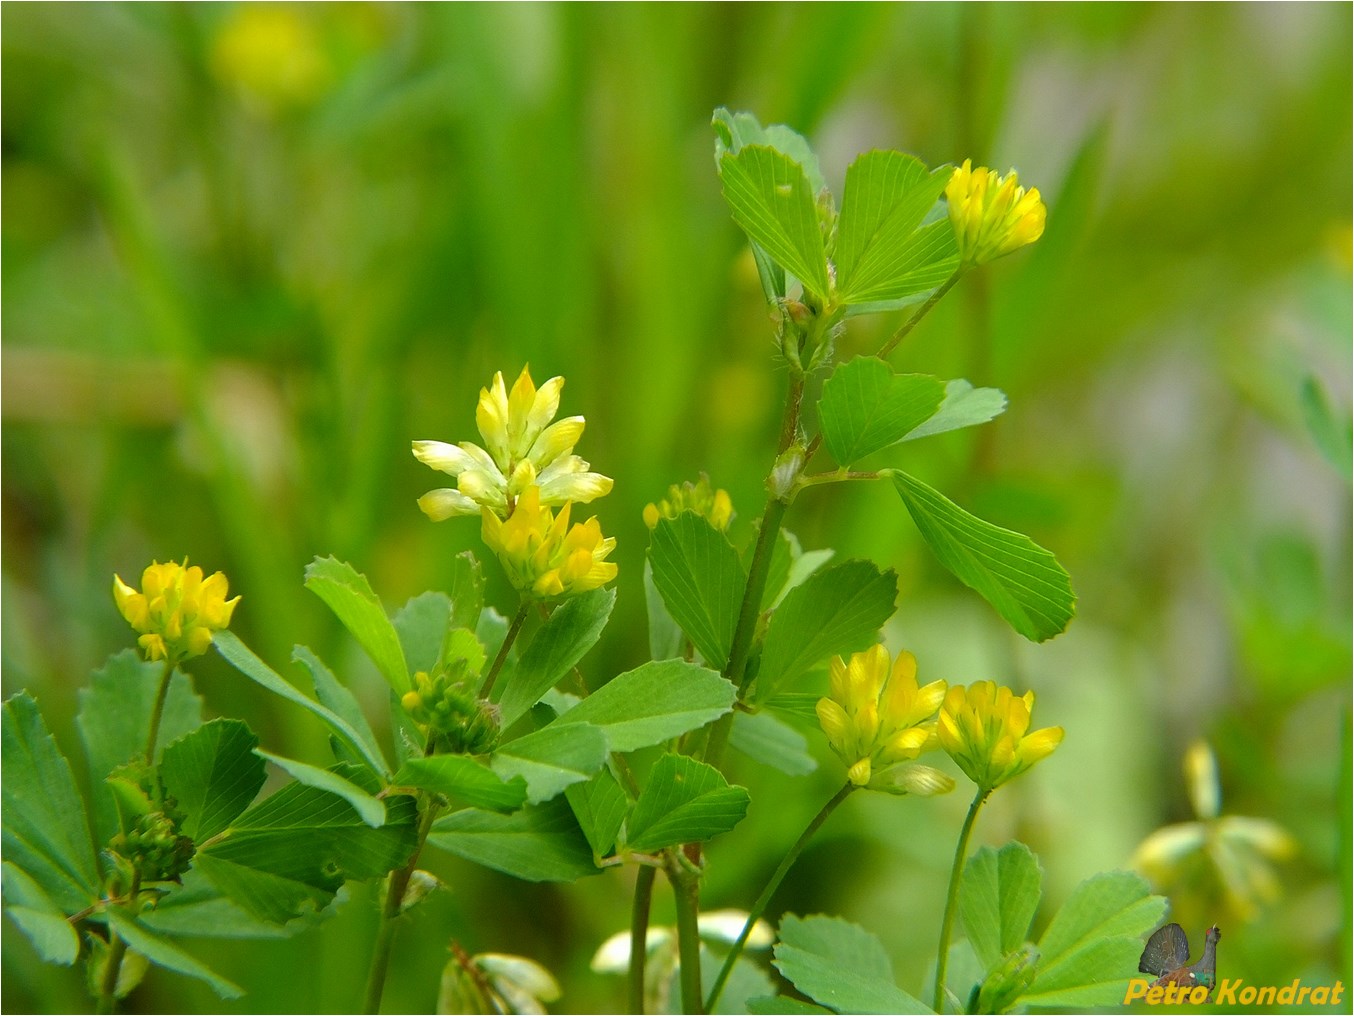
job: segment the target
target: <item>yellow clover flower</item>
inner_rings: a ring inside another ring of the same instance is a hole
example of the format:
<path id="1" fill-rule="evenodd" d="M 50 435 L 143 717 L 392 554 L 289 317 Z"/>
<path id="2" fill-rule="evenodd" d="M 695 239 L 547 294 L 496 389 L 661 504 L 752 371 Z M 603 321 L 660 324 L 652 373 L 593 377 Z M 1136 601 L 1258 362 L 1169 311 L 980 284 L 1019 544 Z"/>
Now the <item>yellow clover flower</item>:
<path id="1" fill-rule="evenodd" d="M 929 722 L 946 693 L 945 681 L 935 681 L 919 689 L 916 678 L 917 662 L 912 654 L 902 650 L 890 668 L 889 654 L 882 645 L 876 645 L 852 656 L 848 664 L 839 655 L 830 662 L 830 696 L 819 700 L 815 710 L 832 749 L 847 767 L 849 780 L 857 786 L 873 786 L 879 789 L 896 789 L 885 774 L 888 769 L 935 746 L 935 723 Z"/>
<path id="2" fill-rule="evenodd" d="M 605 560 L 617 543 L 614 538 L 604 538 L 596 516 L 570 528 L 571 504 L 566 502 L 557 515 L 542 505 L 541 490 L 533 484 L 524 490 L 505 522 L 486 506 L 482 511 L 482 535 L 486 544 L 497 555 L 514 587 L 526 595 L 539 599 L 574 595 L 598 588 L 616 577 L 618 566 Z"/>
<path id="3" fill-rule="evenodd" d="M 488 509 L 501 519 L 507 518 L 517 498 L 530 486 L 536 486 L 543 505 L 559 506 L 569 502 L 587 503 L 611 491 L 613 479 L 590 471 L 588 463 L 572 453 L 586 426 L 582 415 L 551 422 L 558 411 L 563 378 L 556 376 L 536 388 L 527 366 L 508 392 L 501 372 L 496 373 L 489 388 L 481 389 L 476 419 L 485 447 L 468 442 L 413 441 L 413 453 L 422 463 L 457 478 L 457 487 L 431 490 L 418 500 L 419 508 L 435 522 Z"/>
<path id="4" fill-rule="evenodd" d="M 1004 177 L 985 167 L 972 168 L 970 159 L 955 170 L 945 190 L 950 218 L 954 227 L 962 262 L 969 265 L 982 264 L 999 258 L 1039 239 L 1045 228 L 1046 210 L 1037 188 L 1026 190 L 1018 185 L 1018 174 L 1013 170 Z"/>
<path id="5" fill-rule="evenodd" d="M 211 643 L 214 632 L 228 627 L 239 596 L 227 601 L 228 579 L 219 571 L 205 579 L 199 566 L 188 567 L 186 558 L 183 564 L 154 562 L 143 572 L 141 593 L 127 585 L 115 573 L 113 592 L 119 612 L 140 635 L 138 642 L 149 660 L 168 660 L 173 663 L 203 654 Z"/>
<path id="6" fill-rule="evenodd" d="M 987 681 L 980 681 L 967 686 L 953 686 L 945 696 L 938 717 L 937 734 L 940 744 L 962 770 L 981 790 L 989 792 L 1017 776 L 1054 751 L 1062 741 L 1065 731 L 1060 727 L 1050 727 L 1027 733 L 1034 704 L 1034 692 L 1017 697 L 1009 688 Z"/>
<path id="7" fill-rule="evenodd" d="M 730 497 L 725 490 L 713 488 L 707 475 L 702 473 L 698 482 L 693 484 L 689 481 L 669 486 L 667 497 L 656 503 L 647 504 L 643 512 L 643 517 L 648 529 L 655 529 L 660 518 L 673 519 L 683 511 L 690 510 L 702 516 L 717 530 L 726 531 L 733 517 L 733 509 Z"/>

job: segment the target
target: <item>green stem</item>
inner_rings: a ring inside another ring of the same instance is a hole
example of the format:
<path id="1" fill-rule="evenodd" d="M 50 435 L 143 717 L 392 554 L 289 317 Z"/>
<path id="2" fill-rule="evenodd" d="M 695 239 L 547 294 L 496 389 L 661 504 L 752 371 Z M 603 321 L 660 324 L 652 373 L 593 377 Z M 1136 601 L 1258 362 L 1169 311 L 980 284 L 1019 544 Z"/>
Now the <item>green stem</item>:
<path id="1" fill-rule="evenodd" d="M 439 808 L 433 799 L 428 798 L 418 832 L 416 847 L 406 866 L 401 870 L 391 873 L 385 902 L 383 906 L 366 989 L 364 1013 L 374 1014 L 379 1012 L 399 915 L 409 881 L 417 867 L 419 856 L 429 834 Z"/>
<path id="2" fill-rule="evenodd" d="M 481 698 L 487 698 L 504 663 L 511 647 L 519 633 L 528 613 L 529 607 L 529 601 L 523 600 L 521 605 L 511 624 L 497 655 L 492 664 L 479 693 Z"/>
<path id="3" fill-rule="evenodd" d="M 629 1013 L 643 1014 L 645 1010 L 645 979 L 647 960 L 647 934 L 649 923 L 653 887 L 657 872 L 656 868 L 641 865 L 638 869 L 632 905 L 628 982 Z"/>
<path id="4" fill-rule="evenodd" d="M 855 789 L 856 785 L 848 782 L 828 801 L 808 825 L 782 860 L 753 906 L 738 938 L 733 945 L 722 966 L 705 1004 L 706 1012 L 713 1012 L 735 964 L 757 922 L 764 913 L 772 898 L 787 874 L 814 835 L 840 803 Z"/>
<path id="5" fill-rule="evenodd" d="M 703 1014 L 699 926 L 699 874 L 680 867 L 678 861 L 671 860 L 667 869 L 674 891 L 677 922 L 680 985 L 683 1014 Z"/>
<path id="6" fill-rule="evenodd" d="M 954 918 L 957 908 L 960 882 L 970 836 L 980 809 L 992 790 L 980 787 L 971 804 L 961 830 L 954 858 L 940 934 L 938 949 L 933 1009 L 937 1013 L 943 1013 L 945 982 L 948 959 L 948 953 Z"/>
<path id="7" fill-rule="evenodd" d="M 115 1011 L 117 998 L 117 986 L 120 975 L 120 970 L 127 948 L 125 941 L 113 930 L 110 921 L 109 930 L 109 952 L 100 986 L 100 992 L 97 1011 L 101 1014 L 110 1014 Z M 128 899 L 134 905 L 140 889 L 140 871 L 134 871 Z"/>
<path id="8" fill-rule="evenodd" d="M 153 766 L 155 761 L 155 752 L 165 704 L 174 669 L 174 660 L 166 658 L 161 679 L 154 702 L 151 714 L 145 755 L 148 765 Z"/>
<path id="9" fill-rule="evenodd" d="M 885 360 L 896 347 L 915 327 L 926 314 L 950 291 L 963 275 L 967 269 L 961 266 L 951 275 L 949 279 L 930 296 L 913 315 L 893 335 L 879 350 L 875 356 Z"/>

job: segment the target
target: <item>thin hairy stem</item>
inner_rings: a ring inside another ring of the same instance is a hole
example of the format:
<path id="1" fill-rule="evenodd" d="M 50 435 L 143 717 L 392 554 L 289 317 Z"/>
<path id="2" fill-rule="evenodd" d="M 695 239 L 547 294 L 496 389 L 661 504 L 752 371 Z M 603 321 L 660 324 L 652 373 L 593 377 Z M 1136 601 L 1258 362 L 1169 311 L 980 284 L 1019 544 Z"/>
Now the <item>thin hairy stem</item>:
<path id="1" fill-rule="evenodd" d="M 723 989 L 756 923 L 760 919 L 783 880 L 817 831 L 842 801 L 857 787 L 849 781 L 829 800 L 811 821 L 780 863 L 753 906 L 742 930 L 729 952 L 705 1003 L 706 1012 L 714 1012 Z"/>
<path id="2" fill-rule="evenodd" d="M 969 840 L 980 808 L 991 793 L 990 789 L 979 788 L 970 806 L 959 836 L 953 863 L 938 946 L 933 1008 L 936 1013 L 944 1013 L 945 982 L 948 960 L 948 951 L 958 899 L 960 882 Z"/>
<path id="3" fill-rule="evenodd" d="M 657 868 L 642 865 L 638 868 L 631 913 L 630 948 L 628 979 L 629 1013 L 643 1014 L 645 1010 L 645 980 L 647 960 L 647 935 L 649 923 L 653 888 L 657 873 Z"/>
<path id="4" fill-rule="evenodd" d="M 921 320 L 954 286 L 966 271 L 962 267 L 956 270 L 921 306 L 884 344 L 875 355 L 881 359 L 886 359 L 897 346 L 916 326 Z"/>
<path id="5" fill-rule="evenodd" d="M 406 890 L 414 872 L 422 849 L 430 832 L 439 807 L 430 796 L 426 802 L 418 833 L 415 850 L 404 868 L 391 873 L 386 897 L 382 910 L 366 990 L 364 1012 L 372 1015 L 379 1012 L 397 925 Z"/>
<path id="6" fill-rule="evenodd" d="M 145 753 L 147 764 L 153 766 L 155 761 L 155 750 L 157 743 L 165 704 L 174 669 L 174 661 L 166 657 L 160 682 L 158 687 L 151 714 Z"/>
<path id="7" fill-rule="evenodd" d="M 703 1014 L 699 927 L 699 874 L 681 867 L 674 859 L 667 868 L 674 892 L 677 921 L 679 972 L 682 1012 L 686 1014 Z"/>

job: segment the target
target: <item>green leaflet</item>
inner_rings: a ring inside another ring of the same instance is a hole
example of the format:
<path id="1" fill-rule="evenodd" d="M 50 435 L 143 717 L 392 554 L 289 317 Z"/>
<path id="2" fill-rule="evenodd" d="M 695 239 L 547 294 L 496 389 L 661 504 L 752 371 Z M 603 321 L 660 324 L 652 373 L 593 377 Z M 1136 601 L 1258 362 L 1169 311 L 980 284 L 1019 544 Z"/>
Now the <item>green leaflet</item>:
<path id="1" fill-rule="evenodd" d="M 574 723 L 563 726 L 552 724 L 498 747 L 489 761 L 493 771 L 506 780 L 519 775 L 527 783 L 528 804 L 536 804 L 556 796 L 572 785 L 587 780 L 603 766 L 609 754 L 607 738 L 600 728 L 584 723 Z"/>
<path id="2" fill-rule="evenodd" d="M 998 851 L 988 847 L 982 848 L 969 859 L 963 871 L 959 902 L 959 907 L 968 939 L 985 970 L 989 970 L 1024 943 L 1040 899 L 1042 875 L 1037 859 L 1024 844 L 1012 841 Z"/>
<path id="3" fill-rule="evenodd" d="M 742 563 L 726 536 L 695 512 L 685 511 L 673 519 L 661 518 L 651 535 L 648 557 L 655 586 L 661 595 L 668 612 L 686 634 L 708 665 L 719 670 L 727 663 L 746 581 Z"/>
<path id="4" fill-rule="evenodd" d="M 526 802 L 527 782 L 519 776 L 502 777 L 474 758 L 462 755 L 435 755 L 430 757 L 412 757 L 406 760 L 392 779 L 393 786 L 419 788 L 443 795 L 470 807 L 508 812 L 518 809 Z"/>
<path id="5" fill-rule="evenodd" d="M 437 820 L 428 842 L 461 857 L 527 881 L 571 882 L 583 876 L 597 873 L 592 853 L 567 803 L 559 798 L 543 804 L 527 807 L 509 816 L 471 809 L 459 811 Z"/>
<path id="6" fill-rule="evenodd" d="M 332 771 L 302 762 L 255 749 L 255 754 L 279 767 L 299 783 L 339 796 L 350 804 L 369 827 L 378 827 L 385 823 L 386 809 L 382 801 L 354 783 Z"/>
<path id="7" fill-rule="evenodd" d="M 79 937 L 66 915 L 50 898 L 37 883 L 13 864 L 7 861 L 2 864 L 4 896 L 10 905 L 6 907 L 6 912 L 30 940 L 44 960 L 62 965 L 72 965 L 78 957 L 80 948 Z"/>
<path id="8" fill-rule="evenodd" d="M 815 916 L 802 919 L 786 914 L 781 923 L 774 964 L 799 991 L 825 1006 L 839 1012 L 866 1013 L 928 1013 L 929 1008 L 896 986 L 890 962 L 883 946 L 876 937 L 853 923 L 835 917 Z"/>
<path id="9" fill-rule="evenodd" d="M 691 842 L 703 842 L 734 827 L 745 816 L 750 796 L 743 788 L 730 785 L 716 769 L 687 756 L 669 753 L 662 756 L 654 766 L 629 818 L 626 843 L 632 851 L 653 852 L 668 846 Z"/>
<path id="10" fill-rule="evenodd" d="M 1023 535 L 988 523 L 965 511 L 917 479 L 897 470 L 890 471 L 897 490 L 919 531 L 942 564 L 964 583 L 984 597 L 1016 632 L 1033 641 L 1042 642 L 1062 632 L 1074 615 L 1075 601 L 1068 575 L 1052 554 Z"/>
<path id="11" fill-rule="evenodd" d="M 306 568 L 305 586 L 325 602 L 362 647 L 394 690 L 401 694 L 409 689 L 409 673 L 400 639 L 389 617 L 364 576 L 345 562 L 329 557 L 315 559 Z"/>
<path id="12" fill-rule="evenodd" d="M 138 919 L 113 906 L 107 912 L 110 925 L 126 942 L 129 947 L 158 965 L 190 977 L 205 981 L 222 999 L 234 999 L 243 995 L 243 990 L 233 983 L 218 975 L 199 960 L 153 931 Z"/>
<path id="13" fill-rule="evenodd" d="M 956 379 L 946 382 L 944 400 L 934 414 L 908 432 L 901 440 L 908 441 L 988 422 L 1005 411 L 1007 404 L 1006 395 L 1000 390 L 991 388 L 974 388 L 966 379 Z"/>
<path id="14" fill-rule="evenodd" d="M 205 724 L 166 747 L 159 771 L 167 793 L 174 798 L 186 816 L 181 832 L 200 844 L 225 829 L 254 799 L 265 780 L 264 764 L 253 752 L 260 740 L 245 724 L 240 720 L 216 719 Z"/>
<path id="15" fill-rule="evenodd" d="M 818 409 L 825 445 L 839 466 L 848 467 L 871 454 L 901 441 L 912 431 L 933 417 L 942 404 L 946 389 L 939 380 L 929 375 L 894 373 L 889 365 L 875 357 L 861 356 L 839 365 L 823 387 Z"/>
<path id="16" fill-rule="evenodd" d="M 587 781 L 569 786 L 565 792 L 569 804 L 597 859 L 610 853 L 615 844 L 617 835 L 631 805 L 624 792 L 609 770 L 604 768 Z"/>

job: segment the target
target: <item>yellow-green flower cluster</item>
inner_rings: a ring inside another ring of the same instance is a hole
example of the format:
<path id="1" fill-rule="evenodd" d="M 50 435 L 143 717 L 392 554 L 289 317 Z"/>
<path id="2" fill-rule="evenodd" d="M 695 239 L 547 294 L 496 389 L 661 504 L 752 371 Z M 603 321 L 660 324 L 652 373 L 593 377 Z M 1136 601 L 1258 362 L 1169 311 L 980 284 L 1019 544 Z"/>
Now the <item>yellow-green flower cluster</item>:
<path id="1" fill-rule="evenodd" d="M 726 490 L 713 488 L 707 475 L 702 474 L 698 482 L 684 481 L 681 485 L 674 484 L 669 487 L 668 496 L 656 503 L 650 503 L 644 508 L 643 517 L 649 529 L 655 528 L 660 518 L 673 519 L 683 511 L 693 511 L 705 518 L 716 530 L 725 531 L 733 517 L 733 507 Z"/>
<path id="2" fill-rule="evenodd" d="M 590 465 L 572 452 L 584 432 L 585 420 L 581 415 L 555 421 L 564 378 L 554 376 L 537 389 L 526 366 L 509 392 L 499 371 L 489 387 L 481 390 L 475 419 L 485 447 L 468 442 L 413 441 L 413 453 L 422 463 L 455 477 L 458 487 L 433 489 L 418 499 L 419 508 L 435 522 L 459 515 L 475 515 L 486 509 L 505 520 L 527 487 L 537 486 L 541 505 L 560 506 L 568 502 L 587 503 L 611 491 L 613 479 L 588 470 Z"/>
<path id="3" fill-rule="evenodd" d="M 454 754 L 485 754 L 493 750 L 498 741 L 500 722 L 497 707 L 478 698 L 466 678 L 467 668 L 463 665 L 436 671 L 432 674 L 421 671 L 414 674 L 412 689 L 402 696 L 401 703 L 410 716 L 439 739 L 439 748 Z"/>
<path id="4" fill-rule="evenodd" d="M 140 635 L 138 642 L 149 660 L 167 660 L 174 663 L 203 654 L 211 643 L 214 632 L 228 627 L 239 596 L 227 601 L 228 580 L 221 571 L 205 578 L 199 566 L 188 567 L 186 558 L 183 564 L 154 562 L 143 571 L 141 592 L 129 586 L 115 574 L 113 592 L 119 612 Z"/>
<path id="5" fill-rule="evenodd" d="M 987 167 L 972 168 L 970 159 L 955 170 L 946 188 L 948 209 L 958 243 L 961 260 L 964 264 L 975 265 L 989 262 L 1036 241 L 1044 232 L 1046 211 L 1037 188 L 1025 189 L 1019 186 L 1017 173 L 1013 170 L 1003 177 Z"/>
<path id="6" fill-rule="evenodd" d="M 936 746 L 934 714 L 946 692 L 945 681 L 936 681 L 919 688 L 916 678 L 917 664 L 914 656 L 903 650 L 891 664 L 886 648 L 877 644 L 845 661 L 838 655 L 830 663 L 830 696 L 819 700 L 815 710 L 832 749 L 848 768 L 848 778 L 854 785 L 892 791 L 922 792 L 935 781 L 917 783 L 915 787 L 891 778 L 890 769 Z M 924 792 L 936 793 L 951 789 L 941 783 Z"/>
<path id="7" fill-rule="evenodd" d="M 502 521 L 488 507 L 482 511 L 482 536 L 486 545 L 497 555 L 515 589 L 535 599 L 546 599 L 579 594 L 599 587 L 615 578 L 618 566 L 605 560 L 617 544 L 614 538 L 604 538 L 596 516 L 570 527 L 571 504 L 566 503 L 556 515 L 543 505 L 539 488 L 533 485 L 524 490 L 507 521 Z"/>
<path id="8" fill-rule="evenodd" d="M 1054 751 L 1062 741 L 1065 731 L 1060 727 L 1050 727 L 1028 733 L 1034 702 L 1034 692 L 1017 697 L 1009 688 L 990 681 L 980 681 L 967 686 L 953 686 L 945 695 L 938 718 L 937 733 L 940 744 L 962 770 L 981 790 L 989 792 L 1014 778 Z"/>

